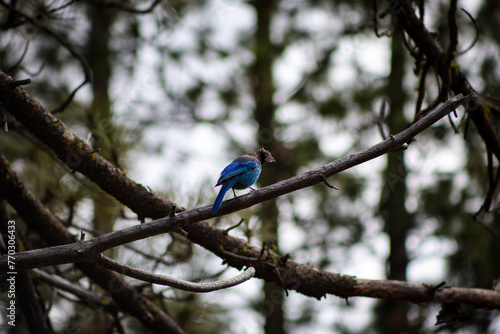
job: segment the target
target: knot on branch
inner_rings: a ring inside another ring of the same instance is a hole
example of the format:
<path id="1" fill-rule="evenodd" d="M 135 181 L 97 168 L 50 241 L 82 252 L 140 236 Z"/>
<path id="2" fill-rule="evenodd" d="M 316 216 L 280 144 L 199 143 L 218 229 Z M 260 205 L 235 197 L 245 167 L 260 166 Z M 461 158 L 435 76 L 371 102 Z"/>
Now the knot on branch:
<path id="1" fill-rule="evenodd" d="M 437 291 L 441 289 L 441 288 L 445 286 L 446 282 L 444 281 L 436 285 L 432 285 L 424 284 L 424 286 L 426 289 L 426 293 L 434 297 Z"/>

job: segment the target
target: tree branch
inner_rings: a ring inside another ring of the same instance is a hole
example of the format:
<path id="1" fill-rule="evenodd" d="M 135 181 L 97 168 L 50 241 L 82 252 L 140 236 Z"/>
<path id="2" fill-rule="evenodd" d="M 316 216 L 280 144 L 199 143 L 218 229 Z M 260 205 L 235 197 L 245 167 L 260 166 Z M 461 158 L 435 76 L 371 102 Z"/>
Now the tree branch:
<path id="1" fill-rule="evenodd" d="M 75 242 L 76 238 L 70 234 L 64 225 L 28 191 L 17 174 L 12 171 L 10 164 L 0 152 L 0 174 L 4 177 L 9 177 L 9 180 L 2 180 L 0 187 L 0 199 L 4 198 L 17 211 L 29 228 L 39 234 L 45 241 L 51 245 L 66 244 Z M 157 305 L 147 299 L 121 277 L 91 262 L 79 262 L 75 265 L 87 276 L 103 288 L 109 291 L 115 302 L 120 308 L 135 317 L 154 333 L 183 333 L 182 329 L 164 312 L 158 309 Z M 39 267 L 33 262 L 31 268 Z M 16 266 L 16 270 L 21 269 Z M 114 287 L 110 291 L 109 287 Z"/>
<path id="2" fill-rule="evenodd" d="M 102 254 L 96 259 L 98 264 L 106 268 L 127 276 L 155 284 L 164 285 L 187 291 L 196 292 L 209 292 L 224 289 L 238 285 L 252 278 L 255 274 L 255 268 L 250 267 L 241 274 L 230 278 L 208 283 L 195 283 L 182 280 L 167 276 L 150 273 L 127 265 L 121 264 Z"/>
<path id="3" fill-rule="evenodd" d="M 242 196 L 224 202 L 217 214 L 211 215 L 211 206 L 206 206 L 179 213 L 174 216 L 168 216 L 151 222 L 130 227 L 126 229 L 105 234 L 91 240 L 44 249 L 33 250 L 17 254 L 16 265 L 19 270 L 80 261 L 89 260 L 105 250 L 131 242 L 164 233 L 179 230 L 197 222 L 244 209 L 254 205 L 322 182 L 328 177 L 397 149 L 408 142 L 419 133 L 430 126 L 468 100 L 470 96 L 464 98 L 460 95 L 451 99 L 400 133 L 392 136 L 366 150 L 349 155 L 300 175 L 274 184 Z M 5 182 L 4 188 L 9 189 L 8 181 L 17 177 L 7 167 L 8 162 L 3 157 L 0 161 L 0 185 Z M 7 271 L 7 260 L 0 257 L 0 271 Z M 64 126 L 60 122 L 59 127 Z M 94 152 L 92 156 L 98 156 Z M 134 182 L 127 179 L 130 183 Z"/>
<path id="4" fill-rule="evenodd" d="M 59 250 L 57 257 L 66 257 L 64 261 L 58 258 L 57 262 L 90 260 L 105 249 L 121 244 L 184 227 L 189 232 L 188 238 L 223 258 L 230 265 L 238 269 L 250 265 L 256 269 L 256 276 L 309 296 L 320 298 L 330 293 L 345 298 L 352 296 L 362 296 L 403 300 L 414 302 L 445 302 L 454 300 L 489 308 L 500 307 L 500 293 L 488 290 L 445 288 L 439 290 L 425 289 L 420 285 L 403 282 L 358 280 L 353 277 L 326 272 L 312 266 L 297 263 L 270 252 L 265 261 L 257 261 L 262 250 L 241 239 L 233 237 L 205 221 L 198 220 L 212 218 L 209 206 L 178 213 L 173 217 L 167 217 L 127 229 L 106 234 L 92 240 L 46 249 L 19 253 L 16 259 L 16 267 L 37 265 L 24 256 L 29 253 L 40 266 L 52 263 L 43 253 Z M 78 151 L 73 151 L 80 159 L 78 164 L 71 164 L 72 168 L 83 173 L 126 205 L 130 205 L 140 217 L 150 217 L 156 215 L 168 216 L 173 202 L 158 197 L 129 179 L 96 153 L 89 154 L 91 158 L 85 156 L 85 152 L 94 151 L 91 147 L 67 131 L 64 125 L 21 90 L 7 91 L 2 85 L 0 73 L 0 101 L 5 101 L 8 110 L 29 129 L 57 153 L 59 158 L 66 163 L 72 163 L 67 147 Z M 420 132 L 468 100 L 470 96 L 465 97 L 457 96 L 430 113 L 401 133 L 391 137 L 367 150 L 350 155 L 296 177 L 280 182 L 243 196 L 224 202 L 221 213 L 233 212 L 298 189 L 322 182 L 322 179 L 400 147 Z M 13 175 L 17 177 L 5 160 L 0 169 L 0 190 L 11 194 L 12 187 L 6 188 L 9 182 L 17 182 L 8 178 Z M 24 209 L 35 210 L 35 216 L 46 209 L 25 205 L 22 200 L 14 206 L 12 196 L 8 200 L 24 218 L 30 214 Z M 79 267 L 96 266 L 92 262 L 82 261 Z M 113 187 L 112 181 L 120 181 L 120 187 Z M 20 197 L 25 201 L 34 201 L 33 197 Z M 47 222 L 41 219 L 39 228 L 46 226 Z M 222 252 L 228 252 L 238 256 L 228 256 Z M 95 275 L 91 279 L 98 280 L 99 276 Z M 122 195 L 127 192 L 128 198 Z"/>
<path id="5" fill-rule="evenodd" d="M 477 307 L 494 309 L 500 307 L 500 291 L 481 289 L 458 288 L 446 287 L 434 291 L 425 285 L 391 280 L 371 280 L 361 279 L 351 276 L 337 274 L 321 270 L 309 264 L 301 264 L 289 259 L 285 261 L 278 255 L 270 251 L 269 257 L 263 260 L 259 260 L 262 249 L 247 243 L 244 239 L 236 238 L 228 238 L 223 231 L 218 229 L 207 222 L 200 222 L 188 228 L 189 238 L 195 242 L 200 243 L 203 239 L 203 245 L 217 255 L 224 258 L 226 263 L 233 267 L 238 268 L 251 265 L 257 270 L 256 277 L 273 282 L 286 289 L 294 290 L 305 295 L 320 299 L 328 294 L 332 294 L 342 298 L 358 296 L 395 300 L 402 300 L 414 303 L 434 302 L 439 303 L 459 302 L 473 305 Z M 227 256 L 226 251 L 238 256 Z"/>
<path id="6" fill-rule="evenodd" d="M 158 218 L 165 216 L 171 210 L 172 202 L 150 191 L 143 186 L 131 180 L 118 168 L 96 153 L 94 149 L 83 140 L 72 134 L 62 122 L 44 108 L 25 91 L 21 89 L 12 89 L 8 83 L 14 79 L 0 71 L 0 101 L 4 103 L 3 107 L 15 117 L 42 142 L 53 150 L 58 159 L 68 166 L 74 171 L 78 171 L 99 185 L 102 189 L 110 194 L 126 206 L 138 214 L 141 219 L 147 211 L 147 217 Z"/>
<path id="7" fill-rule="evenodd" d="M 409 0 L 389 0 L 389 7 L 392 13 L 397 16 L 404 29 L 412 39 L 421 52 L 425 54 L 427 61 L 431 63 L 441 78 L 444 86 L 448 83 L 450 88 L 456 94 L 468 95 L 474 93 L 464 73 L 456 66 L 451 66 L 448 55 L 439 44 L 435 37 L 430 33 L 421 20 L 417 17 Z M 474 123 L 487 147 L 496 157 L 500 162 L 500 141 L 494 127 L 488 119 L 487 112 L 477 97 L 472 97 L 466 105 L 467 112 Z M 456 33 L 452 31 L 450 34 L 452 38 L 450 45 L 455 43 L 453 35 Z M 456 0 L 452 0 L 452 7 Z"/>
<path id="8" fill-rule="evenodd" d="M 70 282 L 62 278 L 57 276 L 51 275 L 39 269 L 32 269 L 36 277 L 48 284 L 54 287 L 72 294 L 91 307 L 102 307 L 112 314 L 117 314 L 119 310 L 118 306 L 114 302 L 114 301 L 106 296 L 100 295 L 86 290 L 80 287 L 76 286 Z"/>
<path id="9" fill-rule="evenodd" d="M 11 10 L 11 12 L 23 18 L 29 22 L 35 27 L 56 39 L 58 43 L 62 45 L 82 66 L 84 74 L 84 81 L 74 89 L 62 104 L 52 112 L 58 112 L 64 110 L 69 105 L 80 88 L 86 84 L 92 82 L 92 74 L 91 69 L 86 59 L 76 47 L 63 36 L 39 19 L 26 14 L 16 9 L 12 4 L 8 4 L 2 1 L 0 4 L 1 5 Z"/>
<path id="10" fill-rule="evenodd" d="M 446 287 L 446 286 L 435 289 L 431 286 L 423 284 L 417 284 L 400 281 L 386 280 L 388 281 L 365 280 L 360 279 L 356 280 L 357 285 L 356 290 L 362 296 L 368 296 L 378 298 L 398 300 L 409 300 L 414 303 L 420 303 L 433 302 L 449 304 L 450 303 L 462 303 L 475 306 L 475 307 L 489 309 L 496 309 L 500 307 L 500 291 L 482 289 L 466 288 Z"/>

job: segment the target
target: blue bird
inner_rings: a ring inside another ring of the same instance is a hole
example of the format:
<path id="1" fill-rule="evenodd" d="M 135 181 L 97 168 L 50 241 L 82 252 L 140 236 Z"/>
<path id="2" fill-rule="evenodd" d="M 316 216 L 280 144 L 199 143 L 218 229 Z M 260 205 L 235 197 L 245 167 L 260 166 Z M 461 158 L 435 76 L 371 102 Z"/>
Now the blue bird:
<path id="1" fill-rule="evenodd" d="M 218 210 L 226 193 L 229 189 L 233 189 L 234 196 L 236 197 L 234 189 L 238 189 L 239 190 L 249 188 L 253 190 L 250 186 L 256 182 L 260 175 L 262 168 L 262 164 L 266 162 L 275 162 L 274 158 L 270 152 L 262 148 L 260 150 L 240 156 L 232 162 L 222 171 L 215 187 L 220 185 L 222 186 L 212 208 L 212 215 L 216 213 Z"/>

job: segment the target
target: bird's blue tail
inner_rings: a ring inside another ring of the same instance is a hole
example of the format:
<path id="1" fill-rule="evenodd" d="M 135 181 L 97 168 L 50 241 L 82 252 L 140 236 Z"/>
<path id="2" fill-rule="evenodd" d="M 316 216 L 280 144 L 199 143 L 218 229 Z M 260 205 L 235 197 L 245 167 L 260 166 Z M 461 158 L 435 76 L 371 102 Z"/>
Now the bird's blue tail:
<path id="1" fill-rule="evenodd" d="M 216 213 L 220 207 L 224 197 L 226 193 L 231 187 L 231 183 L 223 183 L 219 193 L 213 205 L 211 213 L 212 213 L 212 215 Z"/>

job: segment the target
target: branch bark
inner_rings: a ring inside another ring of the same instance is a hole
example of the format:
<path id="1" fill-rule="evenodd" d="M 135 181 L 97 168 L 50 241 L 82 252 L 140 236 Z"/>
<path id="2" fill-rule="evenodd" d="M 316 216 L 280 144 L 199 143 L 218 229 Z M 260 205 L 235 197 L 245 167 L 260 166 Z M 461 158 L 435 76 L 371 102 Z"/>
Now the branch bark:
<path id="1" fill-rule="evenodd" d="M 500 306 L 500 293 L 488 290 L 447 288 L 435 291 L 421 285 L 395 281 L 372 281 L 326 272 L 309 265 L 301 264 L 282 258 L 271 252 L 264 261 L 256 261 L 261 253 L 261 249 L 247 243 L 242 239 L 232 237 L 202 220 L 210 218 L 210 206 L 205 206 L 119 231 L 106 234 L 91 240 L 39 250 L 25 252 L 17 254 L 16 267 L 20 269 L 59 263 L 78 262 L 81 269 L 92 265 L 95 270 L 95 264 L 87 261 L 106 249 L 135 240 L 185 227 L 191 240 L 203 246 L 223 258 L 230 265 L 238 269 L 250 265 L 256 268 L 256 276 L 312 297 L 320 298 L 330 293 L 344 298 L 352 296 L 362 296 L 403 300 L 417 303 L 426 302 L 465 302 L 481 307 L 493 308 Z M 364 151 L 353 154 L 303 174 L 226 202 L 221 209 L 223 213 L 233 212 L 298 189 L 322 182 L 324 178 L 398 148 L 419 133 L 463 103 L 471 97 L 457 96 L 404 131 Z M 9 202 L 20 211 L 27 207 L 36 216 L 52 220 L 48 222 L 40 221 L 37 231 L 51 225 L 57 225 L 49 213 L 44 216 L 45 208 L 30 205 L 25 205 L 24 201 L 33 201 L 32 196 L 25 195 L 9 196 Z M 1 188 L 11 195 L 18 190 L 14 185 L 20 181 L 4 159 L 0 159 L 1 165 L 0 171 Z M 100 161 L 101 171 L 112 171 L 115 176 L 117 172 L 102 158 L 94 157 Z M 89 164 L 89 169 L 82 168 L 92 178 L 96 172 Z M 64 127 L 62 132 L 66 138 L 79 139 L 69 134 Z M 45 142 L 52 143 L 58 138 L 44 138 Z M 133 181 L 122 180 L 123 183 L 133 187 Z M 60 131 L 63 126 L 59 121 L 57 125 Z M 99 280 L 98 275 L 92 275 L 92 279 Z M 102 175 L 97 180 L 104 180 L 106 176 Z M 55 235 L 61 232 L 54 229 Z M 168 201 L 163 208 L 172 202 Z M 5 269 L 4 263 L 0 268 Z M 74 168 L 81 168 L 77 164 Z M 148 192 L 150 197 L 155 196 Z M 132 197 L 137 201 L 138 197 Z"/>
<path id="2" fill-rule="evenodd" d="M 64 124 L 48 113 L 23 90 L 9 88 L 2 84 L 5 75 L 0 74 L 0 100 L 14 116 L 51 148 L 64 163 L 72 162 L 75 155 L 79 163 L 69 166 L 84 174 L 137 213 L 141 217 L 168 216 L 157 220 L 100 236 L 92 240 L 80 242 L 68 241 L 74 243 L 46 249 L 18 253 L 15 266 L 20 269 L 59 263 L 78 262 L 79 267 L 86 272 L 91 268 L 109 276 L 110 272 L 87 261 L 104 250 L 115 246 L 184 227 L 189 239 L 201 245 L 222 258 L 230 265 L 238 269 L 250 265 L 256 269 L 256 276 L 311 297 L 320 298 L 330 293 L 340 297 L 361 296 L 402 300 L 418 303 L 425 302 L 462 302 L 488 308 L 500 308 L 500 292 L 489 290 L 452 288 L 430 289 L 422 285 L 393 281 L 372 281 L 326 272 L 311 265 L 297 263 L 269 252 L 266 259 L 257 261 L 262 250 L 239 238 L 232 237 L 203 220 L 215 217 L 210 214 L 210 205 L 169 216 L 173 202 L 161 198 L 127 178 L 123 173 L 93 151 L 91 147 L 67 131 Z M 235 199 L 224 202 L 219 214 L 230 213 L 278 196 L 322 182 L 325 178 L 399 148 L 423 130 L 471 98 L 457 96 L 427 115 L 407 129 L 366 150 L 347 156 L 298 176 L 272 185 Z M 55 218 L 40 205 L 30 205 L 35 199 L 27 194 L 24 186 L 20 189 L 19 180 L 5 159 L 0 159 L 0 191 L 24 218 L 28 215 L 39 216 L 40 225 L 35 230 L 39 233 L 49 225 L 56 224 Z M 103 286 L 110 283 L 106 278 L 102 279 L 97 274 L 90 277 Z M 118 305 L 128 301 L 113 296 Z M 0 258 L 1 270 L 5 270 L 4 258 Z M 53 233 L 60 234 L 60 230 L 56 228 Z M 111 183 L 119 182 L 119 187 Z"/>
<path id="3" fill-rule="evenodd" d="M 17 254 L 16 267 L 21 270 L 52 265 L 90 260 L 105 250 L 138 240 L 164 233 L 183 229 L 194 223 L 247 208 L 254 205 L 324 181 L 328 177 L 397 149 L 409 141 L 419 133 L 433 124 L 471 98 L 459 95 L 451 99 L 403 131 L 363 151 L 352 154 L 297 176 L 260 189 L 250 193 L 224 202 L 216 215 L 211 215 L 211 206 L 206 206 L 182 212 L 174 216 L 168 216 L 151 222 L 130 227 L 126 229 L 105 234 L 91 240 L 44 249 L 33 250 Z M 5 190 L 10 187 L 9 180 L 19 179 L 8 167 L 8 163 L 5 158 L 0 157 L 0 185 L 5 182 Z M 7 271 L 7 260 L 0 257 L 0 272 Z M 95 153 L 90 153 L 103 164 L 111 165 L 106 160 Z M 120 175 L 123 184 L 136 184 L 124 175 Z M 87 172 L 94 181 L 95 171 L 81 168 L 82 172 Z M 69 138 L 68 131 L 64 129 L 65 136 Z M 75 166 L 75 170 L 84 164 L 82 158 L 82 164 Z M 118 174 L 122 172 L 115 168 L 114 173 Z M 63 125 L 60 121 L 57 126 L 62 129 Z M 75 141 L 79 141 L 78 137 L 73 136 Z M 98 181 L 102 179 L 103 175 L 99 175 Z M 133 203 L 136 208 L 139 203 Z M 112 168 L 105 168 L 106 172 Z M 87 144 L 82 142 L 82 146 Z M 104 185 L 103 189 L 108 187 Z"/>

